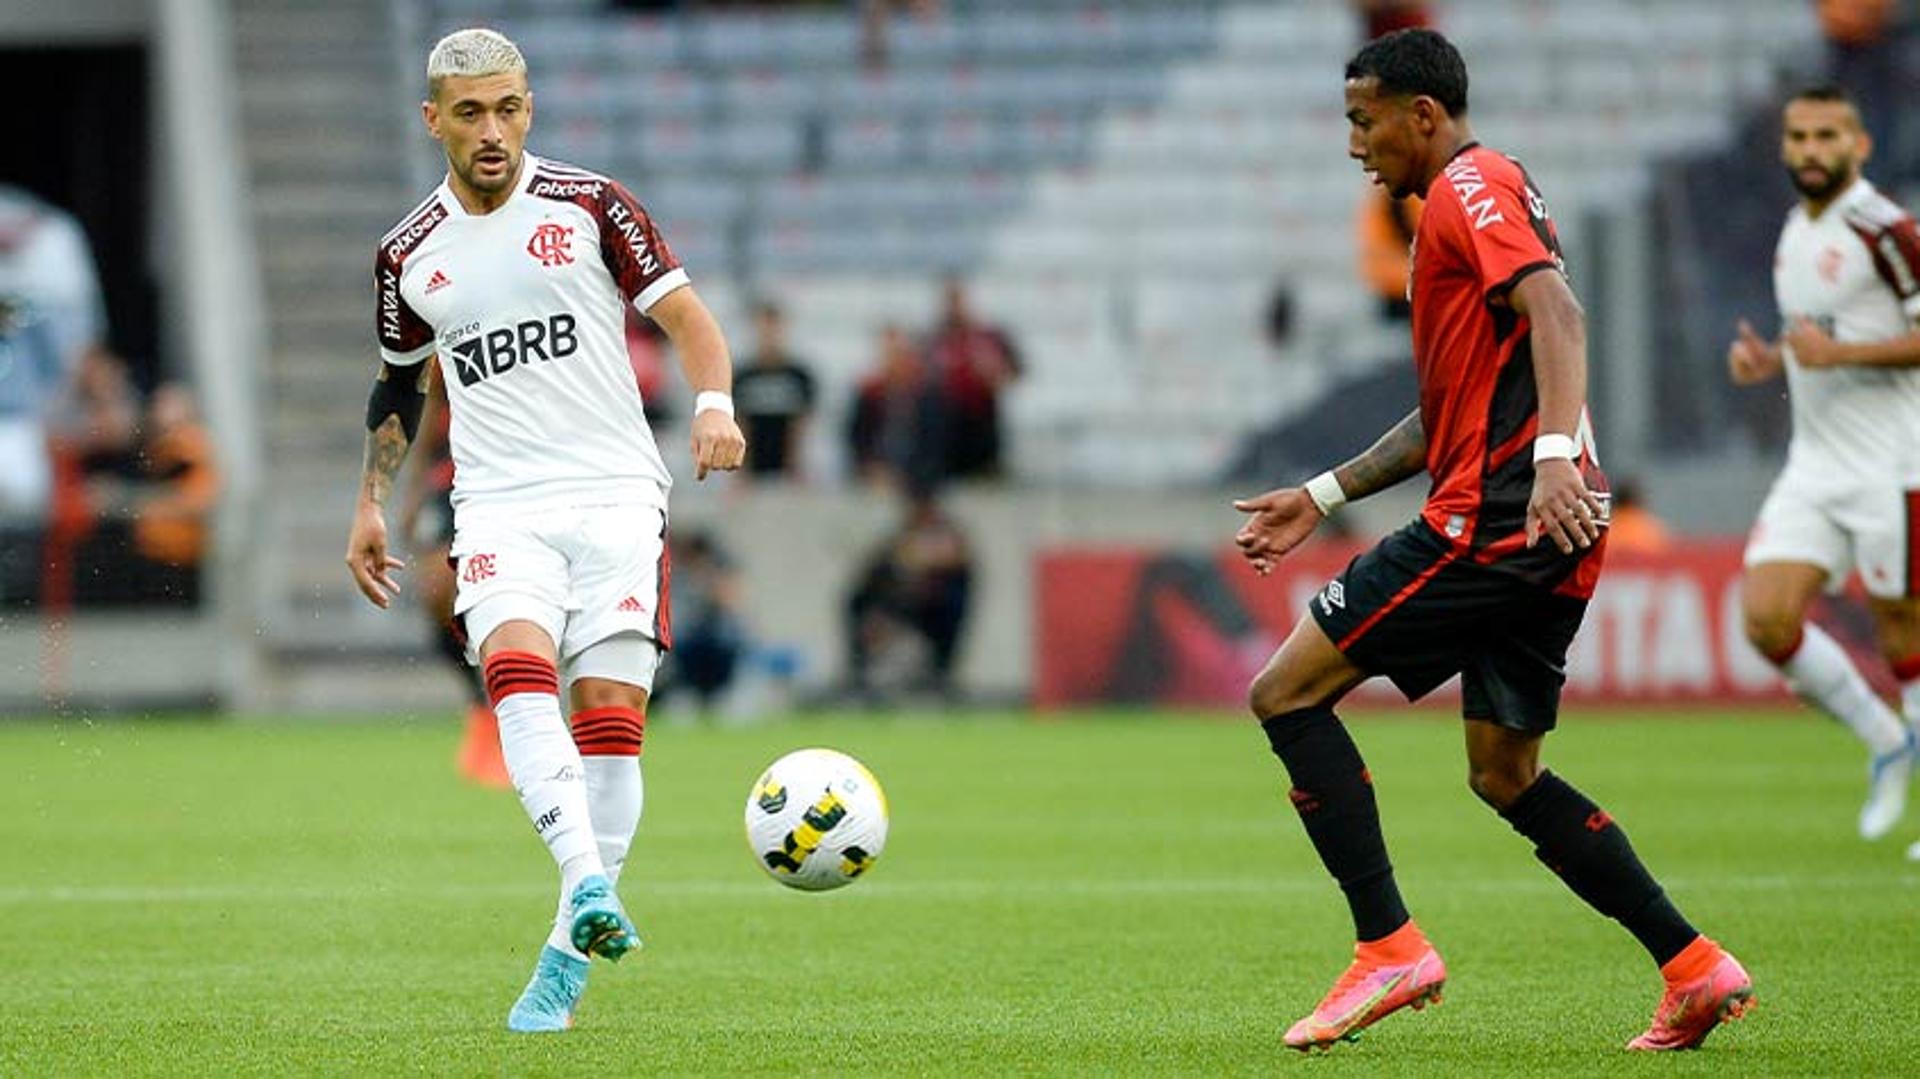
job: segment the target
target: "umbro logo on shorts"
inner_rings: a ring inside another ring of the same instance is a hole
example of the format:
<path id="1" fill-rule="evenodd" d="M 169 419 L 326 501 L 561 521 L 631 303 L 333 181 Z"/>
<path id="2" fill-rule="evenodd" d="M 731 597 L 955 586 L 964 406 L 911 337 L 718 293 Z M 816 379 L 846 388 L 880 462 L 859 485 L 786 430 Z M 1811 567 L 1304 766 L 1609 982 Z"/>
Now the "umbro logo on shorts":
<path id="1" fill-rule="evenodd" d="M 1325 587 L 1316 598 L 1324 614 L 1330 615 L 1336 607 L 1344 610 L 1345 605 L 1343 581 L 1333 580 Z"/>

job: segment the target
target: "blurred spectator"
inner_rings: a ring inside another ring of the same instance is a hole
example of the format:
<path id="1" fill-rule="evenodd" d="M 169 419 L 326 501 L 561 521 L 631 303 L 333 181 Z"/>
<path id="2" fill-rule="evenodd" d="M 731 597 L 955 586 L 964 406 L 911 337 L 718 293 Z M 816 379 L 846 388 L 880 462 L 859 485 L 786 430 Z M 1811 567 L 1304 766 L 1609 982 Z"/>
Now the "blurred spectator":
<path id="1" fill-rule="evenodd" d="M 210 519 L 222 484 L 210 435 L 202 423 L 190 391 L 180 383 L 164 383 L 155 389 L 149 401 L 141 456 L 146 476 L 153 486 L 137 506 L 134 530 L 135 553 L 155 563 L 181 568 L 196 568 L 205 555 Z"/>
<path id="2" fill-rule="evenodd" d="M 678 410 L 669 406 L 666 396 L 671 382 L 667 374 L 669 361 L 664 331 L 628 304 L 625 329 L 629 361 L 642 397 L 643 413 L 655 430 L 670 425 L 679 418 Z"/>
<path id="3" fill-rule="evenodd" d="M 1661 554 L 1671 547 L 1671 538 L 1665 524 L 1646 506 L 1641 482 L 1635 477 L 1625 477 L 1616 481 L 1612 487 L 1607 545 L 1609 552 L 1629 552 L 1647 554 Z"/>
<path id="4" fill-rule="evenodd" d="M 1893 139 L 1894 112 L 1900 107 L 1897 87 L 1899 59 L 1893 40 L 1896 6 L 1893 0 L 1815 0 L 1816 13 L 1828 45 L 1829 76 L 1848 90 L 1855 99 L 1868 133 L 1882 154 L 1891 155 L 1896 151 Z"/>
<path id="5" fill-rule="evenodd" d="M 763 302 L 755 307 L 756 349 L 734 376 L 733 393 L 737 415 L 747 441 L 746 473 L 756 478 L 802 478 L 801 455 L 806 422 L 815 407 L 816 382 L 807 365 L 793 356 L 788 348 L 784 313 L 775 303 Z"/>
<path id="6" fill-rule="evenodd" d="M 696 696 L 703 711 L 731 686 L 745 648 L 746 637 L 741 616 L 743 606 L 739 574 L 732 560 L 711 534 L 698 529 L 683 536 L 670 537 L 672 649 L 665 654 L 652 699 L 655 703 L 685 688 Z"/>
<path id="7" fill-rule="evenodd" d="M 948 417 L 941 389 L 905 331 L 897 325 L 882 326 L 877 366 L 858 385 L 848 433 L 855 474 L 866 483 L 897 488 L 937 485 L 947 470 L 946 437 Z"/>
<path id="8" fill-rule="evenodd" d="M 1396 30 L 1432 26 L 1432 21 L 1427 0 L 1353 0 L 1353 6 L 1361 17 L 1365 40 L 1371 40 Z"/>
<path id="9" fill-rule="evenodd" d="M 1423 204 L 1417 196 L 1396 200 L 1376 186 L 1360 204 L 1356 219 L 1357 256 L 1360 276 L 1377 299 L 1382 317 L 1402 322 L 1410 318 L 1411 308 L 1408 291 L 1412 244 L 1420 220 Z"/>
<path id="10" fill-rule="evenodd" d="M 856 580 L 847 605 L 848 684 L 853 693 L 865 699 L 900 682 L 903 689 L 933 691 L 947 698 L 954 694 L 952 676 L 971 591 L 972 558 L 967 538 L 956 522 L 945 513 L 931 489 L 917 488 L 910 491 L 903 524 L 872 552 Z M 880 677 L 882 667 L 891 677 Z"/>
<path id="11" fill-rule="evenodd" d="M 130 482 L 102 476 L 89 480 L 88 491 L 97 523 L 77 556 L 74 598 L 81 605 L 147 604 L 192 606 L 200 599 L 200 569 L 221 484 L 211 439 L 200 420 L 189 390 L 177 383 L 164 383 L 153 391 L 143 423 L 138 478 Z"/>
<path id="12" fill-rule="evenodd" d="M 947 474 L 956 478 L 997 477 L 1002 473 L 1000 395 L 1004 386 L 1018 377 L 1023 367 L 1018 349 L 1004 329 L 976 320 L 963 282 L 949 278 L 943 289 L 943 316 L 928 345 L 928 357 L 941 383 L 950 418 L 948 427 Z"/>
<path id="13" fill-rule="evenodd" d="M 49 422 L 56 460 L 70 465 L 76 477 L 104 473 L 131 475 L 138 470 L 136 455 L 141 406 L 126 364 L 112 353 L 97 347 L 83 357 L 62 398 L 56 403 Z"/>
<path id="14" fill-rule="evenodd" d="M 104 336 L 104 317 L 99 283 L 83 229 L 69 214 L 16 187 L 0 184 L 0 516 L 35 521 L 47 513 L 51 487 L 47 415 L 83 357 L 100 346 Z"/>

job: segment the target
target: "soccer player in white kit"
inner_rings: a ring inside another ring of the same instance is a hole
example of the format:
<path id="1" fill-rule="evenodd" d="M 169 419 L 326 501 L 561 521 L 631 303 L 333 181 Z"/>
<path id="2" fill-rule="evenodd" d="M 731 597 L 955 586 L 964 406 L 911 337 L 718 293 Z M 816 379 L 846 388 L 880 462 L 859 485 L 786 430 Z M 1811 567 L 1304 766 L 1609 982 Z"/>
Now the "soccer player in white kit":
<path id="1" fill-rule="evenodd" d="M 565 1030 L 585 987 L 590 954 L 616 960 L 640 942 L 613 889 L 642 811 L 640 760 L 647 698 L 661 650 L 669 646 L 665 528 L 670 477 L 648 426 L 625 346 L 624 308 L 629 302 L 664 328 L 696 393 L 690 440 L 697 476 L 741 465 L 745 442 L 732 417 L 730 358 L 722 333 L 645 211 L 624 187 L 600 175 L 523 152 L 534 108 L 523 57 L 510 40 L 488 29 L 450 33 L 430 52 L 424 121 L 447 152 L 447 180 L 381 241 L 376 257 L 377 331 L 383 364 L 369 402 L 366 464 L 346 557 L 357 585 L 373 604 L 389 607 L 403 563 L 389 553 L 384 506 L 420 418 L 428 359 L 437 355 L 450 401 L 458 589 L 454 612 L 484 673 L 510 775 L 527 813 L 561 869 L 559 910 L 532 977 L 507 1018 L 513 1031 Z"/>
<path id="2" fill-rule="evenodd" d="M 1765 341 L 1743 320 L 1727 357 L 1733 381 L 1745 386 L 1787 373 L 1794 428 L 1786 464 L 1761 509 L 1746 550 L 1743 601 L 1747 638 L 1781 670 L 1794 692 L 1844 722 L 1869 748 L 1869 792 L 1859 818 L 1860 835 L 1871 840 L 1889 833 L 1904 812 L 1920 723 L 1920 455 L 1920 233 L 1913 218 L 1860 175 L 1872 147 L 1855 106 L 1840 89 L 1819 87 L 1789 100 L 1783 114 L 1783 160 L 1802 199 L 1789 214 L 1777 248 L 1773 278 L 1784 331 L 1778 341 Z M 1875 694 L 1839 644 L 1805 617 L 1809 605 L 1822 589 L 1837 589 L 1856 568 L 1865 585 L 1881 649 L 1901 684 L 1904 719 Z"/>

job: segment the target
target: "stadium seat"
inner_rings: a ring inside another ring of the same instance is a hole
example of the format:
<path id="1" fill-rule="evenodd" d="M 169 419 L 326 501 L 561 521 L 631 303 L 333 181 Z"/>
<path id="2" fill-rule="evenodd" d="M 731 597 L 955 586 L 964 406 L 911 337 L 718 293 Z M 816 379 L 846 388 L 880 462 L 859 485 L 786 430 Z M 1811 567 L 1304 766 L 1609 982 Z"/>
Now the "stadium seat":
<path id="1" fill-rule="evenodd" d="M 840 121 L 829 129 L 826 142 L 828 160 L 837 168 L 877 169 L 897 167 L 915 158 L 918 150 L 914 131 L 909 124 L 877 115 L 870 115 Z"/>

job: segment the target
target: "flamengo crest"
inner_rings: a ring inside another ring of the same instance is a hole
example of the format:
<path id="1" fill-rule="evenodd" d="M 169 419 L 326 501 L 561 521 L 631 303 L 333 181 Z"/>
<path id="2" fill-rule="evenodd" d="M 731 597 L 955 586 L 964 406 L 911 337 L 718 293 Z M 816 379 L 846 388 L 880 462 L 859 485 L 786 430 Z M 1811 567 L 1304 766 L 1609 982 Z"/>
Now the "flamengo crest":
<path id="1" fill-rule="evenodd" d="M 574 228 L 548 222 L 537 226 L 527 245 L 527 251 L 543 265 L 550 268 L 572 263 L 574 259 L 570 249 L 571 236 Z"/>

